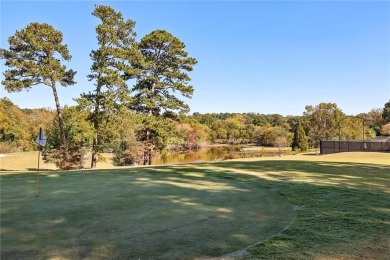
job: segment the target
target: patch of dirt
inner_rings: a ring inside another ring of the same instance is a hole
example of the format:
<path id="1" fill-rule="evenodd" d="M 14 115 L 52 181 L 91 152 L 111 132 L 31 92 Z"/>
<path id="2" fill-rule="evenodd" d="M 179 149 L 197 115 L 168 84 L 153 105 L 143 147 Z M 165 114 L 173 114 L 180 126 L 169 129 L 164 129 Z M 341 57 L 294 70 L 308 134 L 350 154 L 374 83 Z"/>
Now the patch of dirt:
<path id="1" fill-rule="evenodd" d="M 323 260 L 390 260 L 390 237 L 385 235 L 378 235 L 373 241 L 362 242 L 356 245 L 352 245 L 348 252 L 333 255 L 331 254 L 328 256 L 323 255 L 319 256 L 317 255 L 314 259 Z"/>
<path id="2" fill-rule="evenodd" d="M 388 236 L 382 235 L 377 237 L 371 242 L 366 242 L 360 245 L 354 255 L 356 257 L 359 259 L 390 259 L 390 237 Z"/>

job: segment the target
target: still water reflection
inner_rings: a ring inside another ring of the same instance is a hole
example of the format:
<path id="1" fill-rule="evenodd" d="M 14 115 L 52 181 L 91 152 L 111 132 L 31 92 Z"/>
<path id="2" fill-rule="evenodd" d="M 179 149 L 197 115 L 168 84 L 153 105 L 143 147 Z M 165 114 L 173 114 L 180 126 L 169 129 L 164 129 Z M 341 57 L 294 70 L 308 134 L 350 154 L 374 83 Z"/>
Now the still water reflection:
<path id="1" fill-rule="evenodd" d="M 198 150 L 193 151 L 179 152 L 170 152 L 163 154 L 155 156 L 152 163 L 154 165 L 191 162 L 212 161 L 224 160 L 226 154 L 239 152 L 242 147 L 236 146 L 223 146 L 221 147 L 214 147 L 202 148 Z"/>

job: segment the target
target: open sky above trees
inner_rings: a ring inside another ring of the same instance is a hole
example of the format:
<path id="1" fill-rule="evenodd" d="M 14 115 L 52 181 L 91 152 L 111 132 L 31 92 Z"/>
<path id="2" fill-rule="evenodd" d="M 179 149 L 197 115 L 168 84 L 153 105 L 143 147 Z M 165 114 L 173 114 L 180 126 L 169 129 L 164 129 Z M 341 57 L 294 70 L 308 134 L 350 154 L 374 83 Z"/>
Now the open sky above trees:
<path id="1" fill-rule="evenodd" d="M 95 4 L 107 4 L 122 12 L 124 17 L 136 21 L 137 40 L 154 29 L 166 29 L 186 43 L 186 50 L 199 61 L 191 75 L 194 92 L 192 99 L 186 100 L 193 112 L 243 112 L 278 113 L 284 115 L 301 115 L 307 104 L 315 105 L 321 102 L 334 102 L 347 114 L 356 114 L 383 107 L 390 95 L 390 2 L 320 2 L 314 1 L 292 2 L 179 2 L 144 2 L 122 1 L 103 2 L 83 1 L 1 1 L 1 47 L 8 48 L 7 38 L 31 22 L 44 22 L 52 25 L 63 33 L 64 42 L 68 47 L 73 60 L 65 66 L 76 71 L 76 85 L 58 89 L 62 105 L 73 105 L 80 94 L 93 89 L 93 83 L 87 80 L 92 62 L 88 54 L 97 47 L 95 27 L 99 22 L 91 15 Z M 54 107 L 52 95 L 45 85 L 34 88 L 28 93 L 7 93 L 1 85 L 1 97 L 8 97 L 21 108 Z M 7 69 L 1 64 L 1 74 Z"/>

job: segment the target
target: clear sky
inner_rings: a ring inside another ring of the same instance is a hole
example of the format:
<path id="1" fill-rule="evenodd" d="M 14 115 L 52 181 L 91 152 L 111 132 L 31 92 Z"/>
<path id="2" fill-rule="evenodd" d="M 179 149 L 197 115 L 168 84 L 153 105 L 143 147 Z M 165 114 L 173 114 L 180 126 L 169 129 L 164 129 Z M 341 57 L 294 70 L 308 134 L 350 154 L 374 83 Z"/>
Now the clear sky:
<path id="1" fill-rule="evenodd" d="M 74 105 L 73 98 L 79 97 L 80 93 L 93 90 L 93 83 L 87 81 L 86 75 L 90 72 L 91 60 L 88 53 L 97 48 L 95 28 L 99 21 L 91 15 L 95 4 L 106 4 L 123 13 L 124 17 L 136 21 L 137 40 L 156 29 L 166 29 L 185 43 L 190 56 L 194 57 L 199 61 L 190 75 L 195 91 L 192 99 L 185 99 L 191 108 L 191 112 L 255 112 L 267 114 L 302 115 L 306 105 L 317 105 L 322 102 L 334 102 L 346 113 L 351 115 L 369 111 L 373 108 L 383 108 L 390 97 L 390 2 L 358 1 L 246 1 L 191 1 L 187 2 L 177 1 L 168 2 L 158 1 L 148 2 L 130 1 L 7 1 L 1 0 L 1 48 L 8 48 L 7 38 L 32 22 L 46 22 L 61 31 L 73 57 L 71 62 L 66 62 L 67 67 L 77 71 L 76 85 L 65 88 L 58 86 L 61 105 Z M 37 86 L 28 92 L 7 93 L 1 85 L 1 97 L 7 97 L 21 108 L 55 107 L 51 89 L 46 86 Z M 1 60 L 1 73 L 7 68 Z"/>

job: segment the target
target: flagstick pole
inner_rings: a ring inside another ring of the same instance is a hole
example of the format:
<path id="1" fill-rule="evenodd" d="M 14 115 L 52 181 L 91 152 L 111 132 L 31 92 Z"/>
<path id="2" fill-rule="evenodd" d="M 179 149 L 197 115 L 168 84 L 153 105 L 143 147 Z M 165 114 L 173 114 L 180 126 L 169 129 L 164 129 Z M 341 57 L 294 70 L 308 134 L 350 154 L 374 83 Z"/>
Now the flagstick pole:
<path id="1" fill-rule="evenodd" d="M 40 165 L 40 155 L 42 147 L 43 147 L 46 145 L 46 141 L 47 141 L 45 136 L 44 135 L 42 128 L 40 127 L 39 133 L 38 136 L 35 141 L 38 145 L 38 169 L 36 177 L 36 195 L 34 196 L 38 197 L 39 195 L 39 183 Z"/>
<path id="2" fill-rule="evenodd" d="M 39 146 L 38 159 L 38 169 L 36 179 L 36 197 L 40 196 L 39 195 L 39 178 L 40 162 L 40 148 Z"/>

